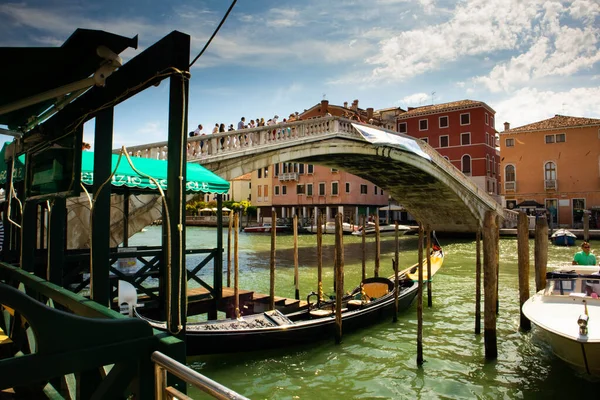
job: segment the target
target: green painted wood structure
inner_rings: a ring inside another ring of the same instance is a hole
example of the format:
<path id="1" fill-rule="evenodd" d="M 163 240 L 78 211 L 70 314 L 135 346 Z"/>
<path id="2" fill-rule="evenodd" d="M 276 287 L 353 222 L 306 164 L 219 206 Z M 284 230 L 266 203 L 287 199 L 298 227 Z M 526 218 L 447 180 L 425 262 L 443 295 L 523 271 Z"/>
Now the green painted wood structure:
<path id="1" fill-rule="evenodd" d="M 14 184 L 23 209 L 14 204 L 9 213 L 4 211 L 5 247 L 0 264 L 0 325 L 11 339 L 0 362 L 0 388 L 12 387 L 25 394 L 42 394 L 55 398 L 149 398 L 154 395 L 150 351 L 157 350 L 185 363 L 184 335 L 186 320 L 186 284 L 209 260 L 213 259 L 215 272 L 213 285 L 200 281 L 214 300 L 214 316 L 222 287 L 222 236 L 219 231 L 217 249 L 209 249 L 205 260 L 192 271 L 186 271 L 185 221 L 186 149 L 190 39 L 188 35 L 174 31 L 114 71 L 103 87 L 92 86 L 39 125 L 31 127 L 30 117 L 51 106 L 52 102 L 45 102 L 0 116 L 0 122 L 24 133 L 11 150 L 13 158 L 26 154 L 26 170 L 23 184 L 8 179 L 5 188 L 9 194 Z M 167 189 L 164 204 L 163 247 L 134 254 L 118 254 L 108 246 L 110 185 L 101 185 L 109 176 L 111 171 L 114 107 L 145 89 L 159 85 L 166 78 L 169 82 L 169 100 Z M 0 106 L 91 76 L 99 65 L 106 65 L 95 49 L 104 44 L 117 54 L 129 47 L 137 47 L 137 37 L 131 39 L 100 31 L 77 30 L 61 48 L 7 50 L 12 59 L 22 61 L 0 65 Z M 66 252 L 66 197 L 79 195 L 80 187 L 83 123 L 96 117 L 92 227 L 92 254 Z M 115 276 L 128 280 L 142 290 L 144 277 L 158 275 L 160 282 L 157 292 L 148 291 L 164 314 L 171 335 L 155 332 L 145 322 L 124 317 L 109 308 L 115 295 L 114 286 Z M 40 153 L 51 163 L 62 162 L 66 172 L 61 179 L 48 183 L 57 190 L 43 191 L 35 180 Z M 65 289 L 75 275 L 82 260 L 90 266 L 90 300 Z M 120 256 L 147 260 L 147 264 L 134 277 L 120 276 L 112 266 Z M 47 215 L 49 223 L 47 236 L 40 227 L 39 215 Z M 21 89 L 15 76 L 28 76 L 28 92 Z M 173 383 L 184 394 L 187 388 L 180 382 Z M 8 222 L 8 216 L 21 223 L 19 227 Z M 13 172 L 8 164 L 6 173 L 9 178 Z"/>

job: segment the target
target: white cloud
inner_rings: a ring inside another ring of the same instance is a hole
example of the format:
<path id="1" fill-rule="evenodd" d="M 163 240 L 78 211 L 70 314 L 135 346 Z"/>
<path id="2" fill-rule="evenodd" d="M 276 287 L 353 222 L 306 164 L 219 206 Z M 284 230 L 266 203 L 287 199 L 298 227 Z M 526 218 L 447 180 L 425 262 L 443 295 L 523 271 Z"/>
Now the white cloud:
<path id="1" fill-rule="evenodd" d="M 409 106 L 420 106 L 422 105 L 428 100 L 429 96 L 425 93 L 416 93 L 405 97 L 401 99 L 399 103 L 402 105 Z"/>
<path id="2" fill-rule="evenodd" d="M 600 96 L 600 86 L 594 87 L 580 87 L 561 92 L 557 92 L 550 90 L 539 90 L 527 87 L 514 92 L 511 96 L 501 101 L 494 103 L 492 107 L 496 110 L 496 130 L 503 130 L 502 122 L 509 122 L 513 128 L 553 117 L 556 114 L 566 115 L 579 117 L 600 118 L 600 110 L 596 101 Z"/>

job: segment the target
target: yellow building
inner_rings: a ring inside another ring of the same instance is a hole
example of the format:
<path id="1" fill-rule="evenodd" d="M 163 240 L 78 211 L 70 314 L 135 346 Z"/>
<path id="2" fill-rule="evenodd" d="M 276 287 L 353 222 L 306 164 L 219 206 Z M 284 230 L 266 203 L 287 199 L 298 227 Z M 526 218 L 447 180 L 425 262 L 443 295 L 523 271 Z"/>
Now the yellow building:
<path id="1" fill-rule="evenodd" d="M 583 210 L 592 210 L 592 217 L 589 228 L 600 228 L 600 185 L 600 119 L 582 118 L 556 115 L 549 119 L 511 129 L 509 124 L 505 122 L 505 130 L 500 133 L 501 163 L 504 203 L 507 208 L 526 208 L 530 213 L 541 212 L 548 210 L 552 218 L 549 222 L 555 227 L 582 227 Z"/>

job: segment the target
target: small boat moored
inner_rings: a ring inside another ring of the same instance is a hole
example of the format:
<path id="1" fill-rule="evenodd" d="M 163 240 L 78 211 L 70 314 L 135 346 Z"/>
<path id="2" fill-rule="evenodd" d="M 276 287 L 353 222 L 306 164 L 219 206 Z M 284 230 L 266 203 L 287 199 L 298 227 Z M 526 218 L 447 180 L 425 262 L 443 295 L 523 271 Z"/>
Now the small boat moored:
<path id="1" fill-rule="evenodd" d="M 195 355 L 258 350 L 279 347 L 288 347 L 303 343 L 310 343 L 333 337 L 336 325 L 335 316 L 335 301 L 317 299 L 311 303 L 310 299 L 319 296 L 313 292 L 307 297 L 308 307 L 294 312 L 284 313 L 278 310 L 271 310 L 242 316 L 238 318 L 190 323 L 186 324 L 187 355 Z M 345 296 L 342 302 L 342 324 L 344 332 L 350 332 L 365 327 L 386 316 L 391 316 L 394 310 L 395 296 L 395 276 L 389 278 L 379 277 L 367 278 Z M 403 271 L 399 271 L 398 311 L 403 311 L 409 308 L 418 293 L 418 284 L 406 274 L 417 272 L 418 263 Z M 441 249 L 432 253 L 431 260 L 435 267 L 431 270 L 436 272 L 443 263 L 444 253 Z M 136 316 L 149 322 L 154 328 L 166 330 L 166 323 L 151 320 L 139 314 L 135 308 Z"/>
<path id="2" fill-rule="evenodd" d="M 395 235 L 395 224 L 390 224 L 388 225 L 380 225 L 379 230 L 380 236 L 391 236 Z M 368 224 L 365 229 L 365 235 L 370 236 L 376 234 L 376 229 L 374 224 Z M 407 231 L 411 230 L 411 227 L 406 225 L 398 225 L 399 235 L 404 235 Z M 362 231 L 362 227 L 359 227 L 356 231 L 351 234 L 358 236 L 362 236 L 363 232 Z"/>
<path id="3" fill-rule="evenodd" d="M 566 229 L 557 229 L 551 236 L 551 241 L 554 245 L 561 246 L 575 246 L 576 235 Z"/>
<path id="4" fill-rule="evenodd" d="M 595 377 L 600 377 L 600 277 L 597 266 L 574 266 L 575 270 L 547 272 L 547 287 L 537 293 L 525 302 L 522 309 L 524 314 L 537 328 L 537 332 L 542 339 L 551 346 L 552 350 L 556 356 L 583 372 Z"/>
<path id="5" fill-rule="evenodd" d="M 273 228 L 271 224 L 269 223 L 263 223 L 263 224 L 256 226 L 249 226 L 245 227 L 243 231 L 246 233 L 270 233 Z M 276 225 L 275 228 L 276 232 L 290 232 L 291 230 L 290 226 L 284 225 Z"/>

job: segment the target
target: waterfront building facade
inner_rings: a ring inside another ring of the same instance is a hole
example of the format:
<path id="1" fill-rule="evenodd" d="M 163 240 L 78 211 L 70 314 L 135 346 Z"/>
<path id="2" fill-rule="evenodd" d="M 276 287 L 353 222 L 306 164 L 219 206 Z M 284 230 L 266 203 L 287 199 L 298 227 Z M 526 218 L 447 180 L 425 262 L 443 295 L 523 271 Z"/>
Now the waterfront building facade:
<path id="1" fill-rule="evenodd" d="M 495 116 L 495 111 L 484 102 L 469 100 L 461 100 L 447 103 L 410 108 L 406 112 L 397 115 L 396 119 L 398 132 L 420 139 L 426 142 L 466 175 L 479 187 L 500 201 L 500 154 L 496 143 Z"/>
<path id="2" fill-rule="evenodd" d="M 510 208 L 521 207 L 524 202 L 538 207 L 538 211 L 547 209 L 551 218 L 549 222 L 554 226 L 581 228 L 584 210 L 590 210 L 592 215 L 590 227 L 599 228 L 600 200 L 600 119 L 585 118 L 556 115 L 552 118 L 511 129 L 509 123 L 505 123 L 505 130 L 500 133 L 501 163 L 504 184 L 503 193 L 505 207 Z"/>

